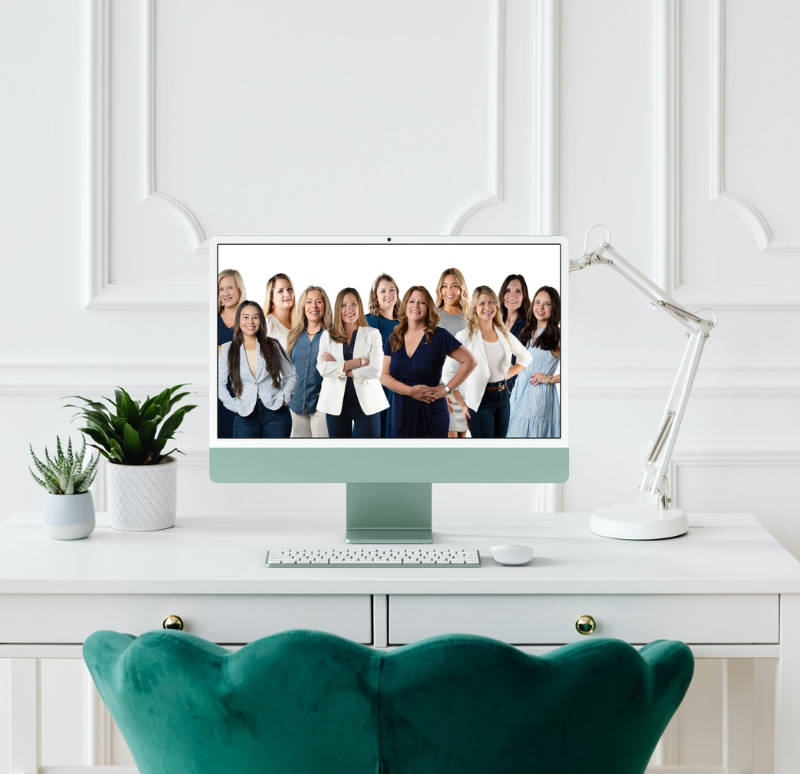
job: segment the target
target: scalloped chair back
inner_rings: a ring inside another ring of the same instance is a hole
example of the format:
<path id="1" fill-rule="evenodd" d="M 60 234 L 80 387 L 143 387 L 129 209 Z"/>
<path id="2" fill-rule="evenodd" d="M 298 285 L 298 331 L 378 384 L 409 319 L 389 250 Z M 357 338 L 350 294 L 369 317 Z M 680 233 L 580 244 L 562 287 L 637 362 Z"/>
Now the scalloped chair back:
<path id="1" fill-rule="evenodd" d="M 660 640 L 637 650 L 621 641 L 600 639 L 568 645 L 541 657 L 529 656 L 504 643 L 469 635 L 441 636 L 389 651 L 371 649 L 322 632 L 290 631 L 258 640 L 233 653 L 182 631 L 153 631 L 137 637 L 102 630 L 87 638 L 83 653 L 98 689 L 127 742 L 141 774 L 503 774 L 642 774 L 667 724 L 683 698 L 693 676 L 694 658 L 684 643 Z"/>

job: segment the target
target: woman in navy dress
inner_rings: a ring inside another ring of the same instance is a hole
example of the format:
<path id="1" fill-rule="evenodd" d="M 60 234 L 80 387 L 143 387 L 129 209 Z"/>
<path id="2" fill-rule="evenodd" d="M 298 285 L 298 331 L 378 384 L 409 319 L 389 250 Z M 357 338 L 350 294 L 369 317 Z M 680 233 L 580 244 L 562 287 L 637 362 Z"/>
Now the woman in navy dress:
<path id="1" fill-rule="evenodd" d="M 389 274 L 380 274 L 373 283 L 369 298 L 369 312 L 365 318 L 369 326 L 375 328 L 380 332 L 383 346 L 398 323 L 398 308 L 399 293 L 397 284 Z M 380 413 L 380 437 L 385 438 L 391 437 L 391 424 L 393 392 L 387 388 L 383 387 L 384 392 L 389 403 L 389 408 Z"/>
<path id="2" fill-rule="evenodd" d="M 526 324 L 529 315 L 531 304 L 527 285 L 523 276 L 519 274 L 511 274 L 505 279 L 498 295 L 501 303 L 501 313 L 503 322 L 511 335 L 519 339 L 522 331 Z M 506 380 L 507 388 L 510 397 L 517 379 L 516 375 Z M 517 363 L 516 357 L 512 356 L 512 367 Z"/>
<path id="3" fill-rule="evenodd" d="M 240 301 L 246 298 L 246 293 L 244 283 L 240 273 L 236 270 L 227 269 L 218 273 L 218 355 L 222 345 L 232 341 L 234 330 L 236 314 Z M 217 438 L 233 438 L 233 425 L 236 414 L 224 406 L 222 402 L 218 397 L 217 423 L 218 429 Z M 227 384 L 228 393 L 233 397 L 230 378 Z"/>
<path id="4" fill-rule="evenodd" d="M 392 418 L 392 438 L 448 438 L 450 416 L 446 396 L 467 378 L 477 365 L 477 360 L 451 333 L 438 326 L 439 317 L 430 294 L 424 286 L 413 286 L 406 293 L 401 304 L 398 324 L 384 345 L 384 360 L 380 383 L 393 391 Z M 444 362 L 448 355 L 461 365 L 448 384 L 440 384 Z"/>

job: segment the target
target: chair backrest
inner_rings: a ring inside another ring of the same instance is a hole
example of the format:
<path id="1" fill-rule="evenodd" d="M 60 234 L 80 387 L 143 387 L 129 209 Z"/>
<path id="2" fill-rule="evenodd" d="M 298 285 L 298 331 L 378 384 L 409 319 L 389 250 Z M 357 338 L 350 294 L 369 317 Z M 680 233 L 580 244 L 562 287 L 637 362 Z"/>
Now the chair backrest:
<path id="1" fill-rule="evenodd" d="M 321 632 L 291 631 L 258 640 L 233 653 L 187 633 L 161 630 L 135 637 L 106 631 L 94 633 L 85 643 L 84 656 L 98 689 L 127 742 L 141 774 L 456 774 L 503 772 L 546 774 L 641 774 L 691 681 L 694 663 L 690 649 L 681 642 L 659 641 L 638 650 L 618 640 L 592 640 L 563 647 L 539 658 L 494 640 L 466 635 L 441 636 L 389 651 L 376 650 Z"/>

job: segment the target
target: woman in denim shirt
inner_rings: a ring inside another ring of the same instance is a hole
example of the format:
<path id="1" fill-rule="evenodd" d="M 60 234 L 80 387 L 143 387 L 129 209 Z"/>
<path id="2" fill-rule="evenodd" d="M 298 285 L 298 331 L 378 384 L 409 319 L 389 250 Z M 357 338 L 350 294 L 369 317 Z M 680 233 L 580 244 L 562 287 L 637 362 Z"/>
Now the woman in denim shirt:
<path id="1" fill-rule="evenodd" d="M 329 299 L 324 289 L 317 286 L 309 286 L 299 298 L 300 321 L 288 335 L 287 349 L 298 376 L 298 385 L 290 405 L 292 424 L 291 437 L 328 437 L 328 432 L 325 413 L 317 410 L 317 403 L 324 378 L 319 373 L 316 365 L 319 352 L 320 339 L 323 331 L 330 329 L 332 322 L 332 314 Z"/>
<path id="2" fill-rule="evenodd" d="M 243 301 L 237 311 L 232 342 L 221 345 L 218 361 L 218 394 L 226 408 L 236 413 L 233 430 L 233 438 L 289 438 L 291 430 L 291 418 L 288 405 L 292 398 L 297 382 L 297 374 L 279 342 L 268 338 L 262 308 L 254 301 Z M 228 391 L 226 386 L 229 375 L 233 396 Z"/>

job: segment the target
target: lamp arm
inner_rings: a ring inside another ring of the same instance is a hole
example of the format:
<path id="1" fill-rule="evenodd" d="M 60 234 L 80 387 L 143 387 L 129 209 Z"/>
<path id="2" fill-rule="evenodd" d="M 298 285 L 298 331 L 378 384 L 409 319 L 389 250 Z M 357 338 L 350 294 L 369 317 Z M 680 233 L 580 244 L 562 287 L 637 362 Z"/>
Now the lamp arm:
<path id="1" fill-rule="evenodd" d="M 658 431 L 645 461 L 645 473 L 639 489 L 653 494 L 660 509 L 669 508 L 671 501 L 667 475 L 669 464 L 707 338 L 711 329 L 717 324 L 717 315 L 707 308 L 694 313 L 687 310 L 623 257 L 611 246 L 609 232 L 608 241 L 602 242 L 593 252 L 587 252 L 576 262 L 570 264 L 570 272 L 580 270 L 596 264 L 608 265 L 646 296 L 653 306 L 661 310 L 685 328 L 688 341 L 666 405 Z"/>
<path id="2" fill-rule="evenodd" d="M 646 458 L 644 475 L 639 489 L 653 494 L 660 509 L 668 508 L 671 503 L 669 483 L 667 475 L 670 461 L 686 408 L 708 334 L 700 331 L 687 335 L 688 339 L 678 371 L 675 377 L 658 431 Z"/>

